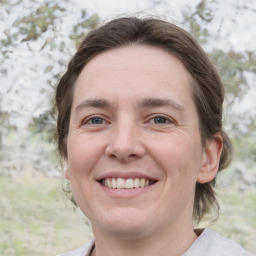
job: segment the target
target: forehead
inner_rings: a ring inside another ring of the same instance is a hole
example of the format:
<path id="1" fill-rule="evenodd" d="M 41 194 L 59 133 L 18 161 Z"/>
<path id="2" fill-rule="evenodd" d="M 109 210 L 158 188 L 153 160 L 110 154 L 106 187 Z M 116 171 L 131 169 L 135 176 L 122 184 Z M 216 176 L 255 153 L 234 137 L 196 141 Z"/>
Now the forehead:
<path id="1" fill-rule="evenodd" d="M 182 63 L 178 57 L 164 49 L 154 46 L 135 44 L 131 44 L 133 45 L 122 46 L 108 50 L 102 53 L 99 53 L 88 62 L 82 71 L 80 75 L 85 72 L 99 71 L 100 70 L 102 71 L 107 68 L 114 68 L 118 70 L 122 68 L 126 68 L 139 67 L 137 66 L 143 67 L 145 71 L 149 69 L 152 72 L 157 69 L 166 70 L 170 68 L 170 65 L 174 64 L 176 67 L 175 69 L 183 70 L 189 77 L 190 75 L 183 63 Z M 97 74 L 100 75 L 100 73 Z"/>
<path id="2" fill-rule="evenodd" d="M 80 74 L 77 80 L 74 97 L 75 102 L 83 99 L 83 97 L 100 97 L 108 95 L 110 98 L 112 94 L 120 98 L 129 96 L 135 100 L 139 97 L 150 98 L 154 96 L 166 98 L 167 93 L 171 95 L 178 101 L 184 101 L 192 98 L 191 82 L 192 78 L 182 62 L 175 56 L 162 49 L 156 47 L 141 45 L 131 45 L 106 51 L 98 55 L 89 61 Z"/>

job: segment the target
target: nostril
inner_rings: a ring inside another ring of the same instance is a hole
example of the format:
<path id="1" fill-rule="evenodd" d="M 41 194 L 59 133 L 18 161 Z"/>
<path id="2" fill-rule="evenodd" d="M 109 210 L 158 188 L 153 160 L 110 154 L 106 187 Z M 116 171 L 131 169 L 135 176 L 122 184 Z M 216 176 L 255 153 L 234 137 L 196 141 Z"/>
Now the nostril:
<path id="1" fill-rule="evenodd" d="M 116 158 L 116 155 L 115 154 L 111 154 L 110 157 L 112 158 Z"/>
<path id="2" fill-rule="evenodd" d="M 130 154 L 129 157 L 136 157 L 136 154 Z"/>

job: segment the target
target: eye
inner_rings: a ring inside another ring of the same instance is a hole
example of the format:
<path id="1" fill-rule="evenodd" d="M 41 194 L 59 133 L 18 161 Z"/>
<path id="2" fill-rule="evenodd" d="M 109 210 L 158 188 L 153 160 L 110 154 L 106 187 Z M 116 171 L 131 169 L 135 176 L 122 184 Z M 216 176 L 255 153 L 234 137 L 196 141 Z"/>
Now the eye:
<path id="1" fill-rule="evenodd" d="M 92 117 L 85 119 L 82 123 L 82 125 L 96 125 L 107 124 L 108 122 L 104 119 L 100 117 L 94 116 L 96 117 Z"/>
<path id="2" fill-rule="evenodd" d="M 104 122 L 105 121 L 101 118 L 97 117 L 93 118 L 92 118 L 86 123 L 97 124 L 103 124 Z"/>
<path id="3" fill-rule="evenodd" d="M 169 123 L 167 119 L 163 117 L 154 117 L 153 120 L 154 123 L 157 124 L 164 124 Z"/>
<path id="4" fill-rule="evenodd" d="M 156 116 L 154 117 L 148 121 L 150 122 L 148 123 L 159 124 L 169 124 L 174 123 L 173 121 L 166 117 L 160 116 Z"/>

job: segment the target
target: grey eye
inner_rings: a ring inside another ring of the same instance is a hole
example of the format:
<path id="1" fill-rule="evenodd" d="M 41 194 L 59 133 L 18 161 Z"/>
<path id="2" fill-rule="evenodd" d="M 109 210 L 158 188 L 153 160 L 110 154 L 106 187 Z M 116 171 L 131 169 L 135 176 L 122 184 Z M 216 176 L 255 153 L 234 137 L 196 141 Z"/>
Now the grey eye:
<path id="1" fill-rule="evenodd" d="M 103 124 L 104 120 L 101 118 L 95 117 L 97 118 L 92 118 L 90 121 L 91 124 Z"/>
<path id="2" fill-rule="evenodd" d="M 154 123 L 159 124 L 164 124 L 168 123 L 168 120 L 166 118 L 162 117 L 156 117 L 152 120 L 154 120 Z"/>

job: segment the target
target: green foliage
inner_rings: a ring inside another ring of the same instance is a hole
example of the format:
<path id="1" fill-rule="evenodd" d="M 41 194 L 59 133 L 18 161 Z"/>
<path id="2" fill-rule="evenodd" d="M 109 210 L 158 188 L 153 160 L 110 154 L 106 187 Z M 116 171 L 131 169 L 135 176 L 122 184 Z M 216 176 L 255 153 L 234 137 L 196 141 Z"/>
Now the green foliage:
<path id="1" fill-rule="evenodd" d="M 254 135 L 249 134 L 249 137 L 248 135 L 240 136 L 234 136 L 233 139 L 233 143 L 236 150 L 235 152 L 238 159 L 247 159 L 247 161 L 254 162 L 255 164 L 256 160 L 256 136 Z"/>
<path id="2" fill-rule="evenodd" d="M 8 0 L 0 0 L 0 4 L 3 5 L 7 4 L 8 2 Z"/>
<path id="3" fill-rule="evenodd" d="M 11 255 L 22 256 L 38 256 L 55 255 L 78 247 L 91 239 L 92 235 L 91 231 L 87 225 L 82 225 L 82 220 L 78 213 L 74 211 L 70 203 L 67 208 L 64 203 L 64 198 L 60 189 L 61 185 L 58 179 L 54 179 L 39 177 L 25 177 L 17 179 L 0 177 L 0 187 L 1 191 L 0 204 L 1 211 L 0 226 L 0 256 L 7 256 Z M 213 225 L 213 228 L 225 236 L 235 240 L 243 245 L 248 249 L 255 250 L 254 238 L 256 234 L 256 192 L 246 192 L 240 193 L 234 190 L 218 189 L 218 195 L 221 200 L 221 214 L 218 222 Z"/>
<path id="4" fill-rule="evenodd" d="M 216 67 L 220 75 L 226 90 L 229 108 L 231 110 L 235 103 L 242 101 L 244 97 L 248 92 L 249 84 L 247 76 L 248 73 L 252 74 L 256 77 L 256 54 L 253 52 L 236 52 L 232 50 L 228 51 L 228 52 L 218 48 L 213 48 L 208 54 Z M 230 111 L 229 116 L 232 116 L 229 124 L 230 130 L 228 131 L 232 138 L 235 148 L 236 156 L 244 161 L 256 160 L 255 126 L 256 122 L 256 116 L 251 115 L 243 116 L 240 114 L 235 114 Z M 209 42 L 209 38 L 214 37 L 218 35 L 210 34 L 206 28 L 212 22 L 214 22 L 214 14 L 211 5 L 214 1 L 210 1 L 202 0 L 196 7 L 196 9 L 193 13 L 189 10 L 183 13 L 184 17 L 184 23 L 190 28 L 190 32 L 197 38 L 199 42 L 205 45 Z M 242 119 L 246 125 L 245 130 L 246 132 L 240 130 L 240 124 Z"/>
<path id="5" fill-rule="evenodd" d="M 238 192 L 237 190 L 233 189 L 222 189 L 224 188 L 218 190 L 217 194 L 220 200 L 221 210 L 219 219 L 213 226 L 214 229 L 224 236 L 238 242 L 247 249 L 255 252 L 256 250 L 254 239 L 256 235 L 256 193 L 251 191 Z"/>
<path id="6" fill-rule="evenodd" d="M 193 35 L 202 43 L 206 43 L 207 39 L 206 39 L 209 34 L 207 29 L 202 29 L 201 27 L 196 21 L 192 20 L 191 19 L 190 26 L 190 30 Z"/>
<path id="7" fill-rule="evenodd" d="M 63 12 L 66 10 L 57 4 L 53 5 L 49 2 L 44 2 L 36 11 L 35 13 L 31 13 L 31 14 L 15 21 L 13 25 L 19 29 L 19 34 L 25 35 L 22 41 L 32 41 L 37 39 L 42 33 L 47 31 L 48 28 L 51 24 L 53 27 L 56 17 L 57 19 L 59 15 L 56 14 L 57 11 Z M 17 36 L 17 33 L 16 35 L 13 36 Z"/>
<path id="8" fill-rule="evenodd" d="M 52 2 L 48 0 L 41 3 L 38 8 L 34 10 L 28 15 L 17 18 L 12 25 L 18 29 L 12 30 L 8 28 L 3 31 L 5 36 L 1 43 L 4 46 L 8 46 L 8 50 L 1 51 L 3 57 L 1 63 L 8 57 L 9 51 L 12 51 L 20 41 L 26 44 L 37 39 L 40 43 L 40 36 L 49 30 L 51 30 L 57 35 L 56 25 L 59 20 L 68 10 L 65 9 L 63 3 Z M 224 50 L 215 47 L 208 53 L 219 72 L 224 83 L 227 92 L 229 103 L 229 109 L 232 109 L 233 104 L 238 101 L 242 101 L 248 90 L 249 84 L 247 77 L 248 73 L 256 75 L 256 56 L 255 52 L 236 52 L 232 50 L 228 52 Z M 219 35 L 210 34 L 208 28 L 214 21 L 214 1 L 201 0 L 193 12 L 189 9 L 183 12 L 184 19 L 183 23 L 189 28 L 191 33 L 205 46 L 209 42 L 211 37 L 215 38 Z M 240 120 L 245 117 L 233 115 L 228 127 L 232 127 L 229 132 L 232 136 L 238 156 L 244 159 L 250 158 L 255 159 L 254 133 L 256 120 L 256 116 L 248 116 L 249 120 L 245 123 L 247 132 L 241 134 L 239 127 Z M 54 104 L 50 103 L 49 109 L 42 115 L 31 120 L 30 125 L 30 129 L 33 135 L 39 134 L 42 140 L 52 143 L 55 133 L 55 113 Z M 98 14 L 89 15 L 84 8 L 76 18 L 77 22 L 73 27 L 69 35 L 69 39 L 74 43 L 75 47 L 78 47 L 81 41 L 90 30 L 98 27 L 101 22 Z M 48 80 L 49 85 L 54 86 L 61 76 L 59 72 L 54 69 L 56 65 L 64 66 L 67 64 L 60 60 L 58 63 L 51 63 L 43 68 L 45 73 L 52 74 L 52 79 Z M 47 38 L 41 50 L 48 44 L 62 52 L 63 50 L 67 48 L 65 39 L 56 43 L 55 36 Z M 20 1 L 0 0 L 0 5 L 8 5 L 7 12 L 11 13 L 13 6 L 23 3 Z M 8 113 L 0 113 L 0 118 L 4 119 L 5 124 L 8 124 Z M 3 68 L 0 71 L 3 75 L 7 75 L 7 70 Z M 32 4 L 35 0 L 30 0 Z"/>
<path id="9" fill-rule="evenodd" d="M 85 232 L 80 219 L 71 209 L 64 206 L 60 185 L 57 180 L 46 178 L 33 178 L 11 179 L 0 177 L 0 207 L 1 211 L 0 226 L 0 255 L 34 256 L 53 255 L 76 248 L 90 239 L 91 235 L 89 231 Z M 254 240 L 256 227 L 256 192 L 246 192 L 240 193 L 233 190 L 222 190 L 218 192 L 223 198 L 221 205 L 222 212 L 219 222 L 215 224 L 214 228 L 225 236 L 232 238 L 250 249 L 255 250 Z M 1 63 L 8 57 L 9 51 L 13 50 L 20 43 L 26 44 L 33 41 L 40 40 L 41 35 L 51 29 L 57 33 L 55 26 L 60 18 L 67 10 L 63 6 L 63 2 L 52 2 L 48 0 L 42 2 L 38 8 L 25 17 L 17 18 L 13 24 L 16 30 L 7 29 L 3 30 L 5 37 L 1 42 L 1 46 L 8 46 L 8 50 L 1 51 L 2 57 Z M 241 53 L 232 51 L 226 52 L 220 49 L 215 48 L 209 54 L 220 74 L 225 85 L 230 101 L 230 107 L 237 100 L 242 100 L 248 89 L 248 83 L 246 73 L 256 74 L 256 54 L 252 52 Z M 230 132 L 235 146 L 237 157 L 245 162 L 249 159 L 255 163 L 256 159 L 256 116 L 249 116 L 246 125 L 246 132 L 241 132 L 239 121 L 246 117 L 239 115 L 232 117 Z M 202 44 L 207 44 L 210 37 L 215 37 L 207 30 L 207 25 L 215 21 L 211 5 L 212 1 L 203 0 L 197 6 L 195 12 L 188 11 L 184 13 L 184 23 Z M 55 118 L 56 111 L 52 102 L 48 110 L 43 114 L 31 120 L 30 125 L 31 137 L 29 141 L 33 143 L 39 143 L 45 141 L 52 145 L 55 135 Z M 83 8 L 77 23 L 70 34 L 70 39 L 76 47 L 90 30 L 98 27 L 100 23 L 100 17 L 96 14 L 89 16 Z M 65 66 L 65 63 L 51 63 L 43 69 L 45 73 L 52 73 L 53 78 L 49 83 L 52 87 L 61 75 L 52 72 L 56 64 Z M 0 124 L 2 128 L 13 130 L 16 128 L 10 126 L 8 121 L 10 113 L 0 110 Z M 0 6 L 8 6 L 7 12 L 11 12 L 14 5 L 22 4 L 21 0 L 14 1 L 6 0 L 0 0 Z M 55 151 L 48 153 L 53 161 L 59 161 Z M 66 48 L 65 42 L 61 41 L 56 47 L 61 51 Z M 55 46 L 55 38 L 48 38 L 45 43 Z M 7 75 L 7 70 L 1 67 L 0 71 L 2 75 Z M 0 149 L 2 132 L 0 128 Z M 71 240 L 70 237 L 77 237 Z"/>
<path id="10" fill-rule="evenodd" d="M 39 135 L 41 140 L 46 141 L 50 143 L 55 143 L 55 137 L 56 129 L 55 131 L 56 117 L 56 109 L 54 105 L 52 105 L 49 109 L 38 117 L 37 118 L 33 118 L 31 123 L 30 125 L 30 129 L 32 133 L 32 136 Z"/>
<path id="11" fill-rule="evenodd" d="M 13 179 L 0 177 L 0 187 L 1 191 L 0 204 L 1 211 L 0 228 L 0 256 L 12 255 L 21 256 L 38 256 L 55 255 L 75 248 L 80 246 L 91 238 L 91 234 L 87 225 L 81 225 L 82 220 L 78 215 L 74 213 L 72 207 L 65 207 L 64 200 L 62 196 L 60 187 L 59 180 L 39 177 L 24 177 L 21 179 Z M 76 239 L 70 239 L 70 237 L 76 237 Z"/>
<path id="12" fill-rule="evenodd" d="M 242 99 L 246 92 L 248 88 L 248 84 L 244 74 L 245 71 L 250 71 L 251 68 L 251 64 L 249 60 L 248 56 L 232 51 L 232 50 L 227 53 L 220 49 L 214 49 L 210 54 L 211 58 L 218 70 L 221 76 L 223 82 L 225 86 L 227 94 L 232 94 L 233 101 L 237 98 Z"/>
<path id="13" fill-rule="evenodd" d="M 75 43 L 77 49 L 79 45 L 88 32 L 89 30 L 97 28 L 99 26 L 100 22 L 99 16 L 96 14 L 91 15 L 88 19 L 87 16 L 86 11 L 84 8 L 81 12 L 81 18 L 80 16 L 81 21 L 75 25 L 73 29 L 73 33 L 70 36 L 70 37 Z"/>
<path id="14" fill-rule="evenodd" d="M 192 14 L 190 10 L 188 10 L 183 12 L 184 22 L 184 23 L 188 25 L 190 29 L 190 32 L 197 38 L 200 43 L 206 43 L 207 41 L 208 36 L 210 36 L 208 30 L 200 25 L 200 23 L 204 22 L 207 23 L 211 22 L 213 19 L 212 11 L 205 0 L 202 0 L 196 7 L 195 13 L 194 11 Z"/>
<path id="15" fill-rule="evenodd" d="M 56 132 L 55 128 L 56 120 L 56 109 L 52 98 L 51 105 L 48 110 L 47 110 L 42 114 L 38 117 L 32 119 L 30 125 L 30 129 L 33 135 L 39 134 L 42 140 L 46 141 L 50 143 L 55 143 Z M 82 9 L 81 12 L 80 21 L 74 26 L 73 31 L 70 36 L 70 40 L 74 41 L 76 47 L 78 47 L 81 41 L 90 30 L 95 28 L 100 25 L 100 20 L 98 14 L 94 14 L 88 17 L 85 9 Z M 55 10 L 57 10 L 57 6 L 55 4 L 53 11 L 49 12 L 49 7 L 46 3 L 47 9 L 45 6 L 41 8 L 39 13 L 50 13 L 53 15 Z M 50 72 L 54 66 L 48 65 L 45 70 L 45 72 Z M 56 74 L 53 80 L 57 82 L 60 78 L 60 74 Z M 56 159 L 56 152 L 53 152 L 54 156 L 53 159 Z M 28 22 L 33 23 L 33 21 L 31 20 Z M 64 9 L 61 10 L 64 11 Z"/>
<path id="16" fill-rule="evenodd" d="M 60 15 L 56 13 L 64 12 L 66 10 L 58 4 L 53 4 L 49 1 L 43 3 L 38 7 L 36 11 L 22 18 L 18 18 L 14 21 L 13 26 L 17 28 L 18 31 L 11 33 L 9 28 L 4 31 L 6 38 L 1 40 L 2 45 L 7 46 L 11 45 L 15 46 L 17 43 L 21 43 L 19 39 L 16 43 L 15 40 L 20 36 L 22 37 L 21 42 L 34 41 L 38 39 L 42 33 L 46 32 L 49 27 L 50 26 L 54 27 L 54 23 L 59 16 Z M 12 9 L 13 3 L 8 3 L 10 12 Z M 19 4 L 18 2 L 14 4 Z"/>

